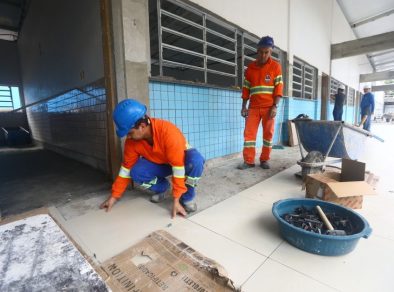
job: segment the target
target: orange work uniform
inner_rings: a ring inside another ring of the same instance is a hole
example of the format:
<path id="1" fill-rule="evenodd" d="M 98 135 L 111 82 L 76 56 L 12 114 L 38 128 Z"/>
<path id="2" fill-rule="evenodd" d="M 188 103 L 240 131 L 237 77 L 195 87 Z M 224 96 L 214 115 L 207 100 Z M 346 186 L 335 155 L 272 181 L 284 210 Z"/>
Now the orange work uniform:
<path id="1" fill-rule="evenodd" d="M 119 174 L 112 186 L 112 196 L 119 199 L 123 194 L 131 180 L 130 171 L 137 162 L 140 156 L 156 164 L 169 164 L 172 168 L 173 197 L 178 198 L 188 190 L 185 184 L 185 168 L 184 164 L 185 158 L 185 150 L 189 148 L 186 140 L 181 131 L 173 124 L 167 121 L 153 118 L 150 118 L 152 128 L 153 142 L 153 146 L 149 144 L 146 140 L 135 141 L 126 137 L 124 152 L 124 157 Z"/>
<path id="2" fill-rule="evenodd" d="M 272 140 L 274 132 L 275 121 L 274 118 L 270 118 L 270 111 L 275 101 L 275 97 L 283 95 L 283 85 L 281 65 L 270 57 L 266 63 L 260 66 L 255 61 L 250 64 L 245 72 L 244 84 L 242 91 L 242 99 L 247 100 L 249 99 L 248 116 L 246 119 L 244 134 L 244 145 L 243 154 L 245 163 L 254 164 L 255 155 L 256 137 L 260 121 L 262 121 L 263 131 L 263 143 L 262 152 L 260 157 L 260 161 L 268 161 L 270 157 L 270 153 L 272 148 Z"/>

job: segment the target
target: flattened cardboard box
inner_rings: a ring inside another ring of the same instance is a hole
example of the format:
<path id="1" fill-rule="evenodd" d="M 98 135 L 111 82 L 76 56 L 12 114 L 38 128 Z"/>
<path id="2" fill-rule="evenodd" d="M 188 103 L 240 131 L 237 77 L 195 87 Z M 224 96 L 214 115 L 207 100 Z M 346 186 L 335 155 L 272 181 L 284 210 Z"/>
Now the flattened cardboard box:
<path id="1" fill-rule="evenodd" d="M 306 179 L 305 186 L 306 184 L 306 198 L 317 198 L 335 203 L 355 209 L 362 209 L 363 195 L 376 195 L 376 193 L 371 185 L 366 182 L 367 181 L 377 182 L 370 178 L 374 174 L 367 174 L 366 181 L 359 181 L 342 182 L 340 181 L 341 173 L 335 172 L 324 172 L 326 173 L 309 174 Z"/>
<path id="2" fill-rule="evenodd" d="M 184 243 L 163 230 L 159 230 L 152 233 L 147 237 L 127 250 L 103 263 L 102 268 L 108 276 L 106 283 L 115 291 L 151 292 L 156 291 L 187 291 L 208 292 L 206 291 L 218 292 L 237 291 L 232 282 L 225 274 L 224 269 L 215 262 L 210 259 L 205 257 Z"/>

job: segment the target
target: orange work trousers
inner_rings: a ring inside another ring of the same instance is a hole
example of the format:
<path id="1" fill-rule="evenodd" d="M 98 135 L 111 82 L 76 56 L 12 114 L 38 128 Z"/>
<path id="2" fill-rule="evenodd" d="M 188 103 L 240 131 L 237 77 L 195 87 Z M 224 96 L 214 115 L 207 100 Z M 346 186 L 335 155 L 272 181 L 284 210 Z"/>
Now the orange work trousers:
<path id="1" fill-rule="evenodd" d="M 270 107 L 263 108 L 252 108 L 248 110 L 248 116 L 245 122 L 244 138 L 244 142 L 243 155 L 245 163 L 254 164 L 256 149 L 255 151 L 256 142 L 256 138 L 260 122 L 261 121 L 263 129 L 263 144 L 262 151 L 260 157 L 260 161 L 267 161 L 270 159 L 270 155 L 272 148 L 272 140 L 274 132 L 275 119 L 270 117 Z"/>

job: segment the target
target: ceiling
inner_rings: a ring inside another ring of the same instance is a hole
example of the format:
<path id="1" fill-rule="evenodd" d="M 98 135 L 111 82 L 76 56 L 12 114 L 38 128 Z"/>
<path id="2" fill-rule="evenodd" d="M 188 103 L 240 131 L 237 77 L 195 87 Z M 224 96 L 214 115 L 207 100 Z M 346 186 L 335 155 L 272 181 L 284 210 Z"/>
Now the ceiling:
<path id="1" fill-rule="evenodd" d="M 0 0 L 0 39 L 9 40 L 16 40 L 24 19 L 26 13 L 27 7 L 29 0 Z"/>
<path id="2" fill-rule="evenodd" d="M 337 0 L 349 24 L 352 28 L 355 34 L 358 39 L 394 31 L 394 0 Z M 394 47 L 392 49 L 366 54 L 375 72 L 394 70 Z"/>

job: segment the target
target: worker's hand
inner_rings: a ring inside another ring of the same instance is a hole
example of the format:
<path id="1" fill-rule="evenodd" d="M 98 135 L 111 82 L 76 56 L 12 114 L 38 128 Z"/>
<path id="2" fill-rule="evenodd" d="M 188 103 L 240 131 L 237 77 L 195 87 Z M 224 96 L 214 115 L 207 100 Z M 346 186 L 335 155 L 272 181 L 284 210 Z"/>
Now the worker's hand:
<path id="1" fill-rule="evenodd" d="M 110 212 L 112 208 L 112 207 L 117 201 L 117 199 L 111 196 L 109 198 L 108 196 L 108 200 L 107 198 L 100 206 L 100 209 L 106 209 L 106 212 Z"/>
<path id="2" fill-rule="evenodd" d="M 277 108 L 276 106 L 272 106 L 270 110 L 270 118 L 272 119 L 276 117 L 277 112 Z"/>
<path id="3" fill-rule="evenodd" d="M 248 117 L 248 109 L 244 107 L 241 109 L 241 116 L 245 118 Z"/>
<path id="4" fill-rule="evenodd" d="M 180 205 L 179 198 L 174 198 L 172 212 L 172 218 L 175 218 L 177 214 L 179 214 L 186 217 L 187 213 L 181 204 Z"/>

